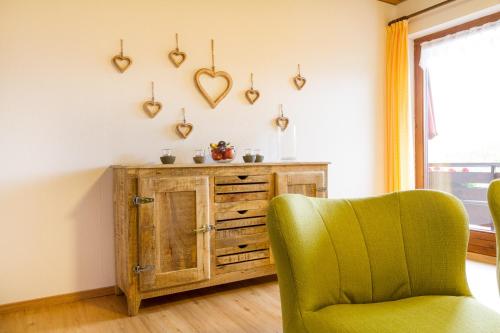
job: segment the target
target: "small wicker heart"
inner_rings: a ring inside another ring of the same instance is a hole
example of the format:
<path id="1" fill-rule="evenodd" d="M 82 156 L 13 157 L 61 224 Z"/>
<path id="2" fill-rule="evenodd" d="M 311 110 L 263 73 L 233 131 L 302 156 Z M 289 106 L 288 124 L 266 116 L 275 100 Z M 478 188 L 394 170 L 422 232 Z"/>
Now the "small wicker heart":
<path id="1" fill-rule="evenodd" d="M 287 128 L 289 123 L 289 119 L 286 117 L 281 116 L 281 117 L 276 118 L 276 124 L 283 132 Z"/>
<path id="2" fill-rule="evenodd" d="M 186 53 L 180 51 L 176 49 L 177 50 L 174 50 L 169 53 L 169 57 L 170 61 L 174 64 L 175 67 L 179 68 L 181 64 L 185 61 L 187 57 Z"/>
<path id="3" fill-rule="evenodd" d="M 178 134 L 181 138 L 185 139 L 189 136 L 193 129 L 193 125 L 190 123 L 180 123 L 176 125 L 176 130 Z"/>
<path id="4" fill-rule="evenodd" d="M 231 89 L 233 84 L 231 76 L 227 72 L 221 71 L 216 71 L 212 69 L 202 68 L 197 71 L 194 78 L 197 88 L 213 109 L 224 99 Z M 227 85 L 225 89 L 217 96 L 213 99 L 203 87 L 200 81 L 200 77 L 203 75 L 207 75 L 213 78 L 221 77 L 226 80 Z"/>
<path id="5" fill-rule="evenodd" d="M 294 83 L 298 90 L 301 90 L 304 86 L 306 83 L 306 79 L 299 74 L 300 75 L 295 76 L 294 79 Z"/>
<path id="6" fill-rule="evenodd" d="M 143 110 L 147 113 L 150 118 L 154 118 L 161 110 L 162 109 L 162 105 L 160 102 L 154 101 L 146 101 L 143 105 Z"/>
<path id="7" fill-rule="evenodd" d="M 248 100 L 250 104 L 253 104 L 259 99 L 260 95 L 259 91 L 254 89 L 250 89 L 246 91 L 245 94 L 246 99 Z"/>
<path id="8" fill-rule="evenodd" d="M 112 62 L 117 69 L 118 69 L 118 71 L 122 73 L 125 72 L 132 63 L 132 61 L 130 57 L 119 55 L 117 55 L 112 58 Z"/>

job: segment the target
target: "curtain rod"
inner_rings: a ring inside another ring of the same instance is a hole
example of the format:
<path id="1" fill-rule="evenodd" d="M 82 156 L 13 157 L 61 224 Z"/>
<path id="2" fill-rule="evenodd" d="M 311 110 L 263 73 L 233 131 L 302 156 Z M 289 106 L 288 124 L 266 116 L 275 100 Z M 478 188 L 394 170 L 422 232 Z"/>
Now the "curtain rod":
<path id="1" fill-rule="evenodd" d="M 394 23 L 401 21 L 410 19 L 411 18 L 422 14 L 432 10 L 456 1 L 457 0 L 448 0 L 441 2 L 429 7 L 405 16 L 400 17 L 389 22 L 388 25 L 389 26 Z"/>

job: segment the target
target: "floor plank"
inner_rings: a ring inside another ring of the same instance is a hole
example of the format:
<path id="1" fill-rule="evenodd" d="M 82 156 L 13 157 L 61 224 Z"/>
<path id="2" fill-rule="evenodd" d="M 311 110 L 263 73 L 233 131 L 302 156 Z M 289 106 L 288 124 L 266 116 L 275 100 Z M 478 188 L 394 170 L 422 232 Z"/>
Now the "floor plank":
<path id="1" fill-rule="evenodd" d="M 176 332 L 189 333 L 193 332 L 208 333 L 276 333 L 282 331 L 278 283 L 272 278 L 262 278 L 208 289 L 167 296 L 144 301 L 137 317 L 128 317 L 124 296 L 105 296 L 67 304 L 57 305 L 10 313 L 0 314 L 0 333 L 35 332 L 119 333 L 126 332 Z M 500 300 L 496 280 L 495 265 L 468 260 L 467 265 L 468 280 L 472 291 L 479 301 L 492 308 L 500 313 Z"/>

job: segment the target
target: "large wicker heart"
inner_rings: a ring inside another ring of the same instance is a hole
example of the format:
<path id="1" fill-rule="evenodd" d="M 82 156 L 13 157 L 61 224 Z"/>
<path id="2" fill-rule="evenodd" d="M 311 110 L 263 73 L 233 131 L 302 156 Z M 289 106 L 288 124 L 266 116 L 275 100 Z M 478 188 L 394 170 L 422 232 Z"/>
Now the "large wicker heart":
<path id="1" fill-rule="evenodd" d="M 207 101 L 212 108 L 215 108 L 227 95 L 231 89 L 233 84 L 231 76 L 227 72 L 221 71 L 216 71 L 212 69 L 204 68 L 198 70 L 195 74 L 194 78 L 196 86 L 202 95 Z M 201 83 L 200 79 L 203 75 L 207 75 L 214 79 L 219 77 L 224 79 L 227 85 L 224 90 L 214 97 L 210 96 Z"/>
<path id="2" fill-rule="evenodd" d="M 180 123 L 176 126 L 176 130 L 178 134 L 178 135 L 184 139 L 186 139 L 192 131 L 193 129 L 193 125 L 190 123 Z"/>
<path id="3" fill-rule="evenodd" d="M 281 116 L 281 117 L 276 118 L 276 125 L 282 130 L 280 131 L 285 131 L 288 126 L 289 122 L 289 119 L 286 117 Z"/>
<path id="4" fill-rule="evenodd" d="M 169 53 L 169 57 L 170 61 L 174 64 L 174 66 L 178 68 L 186 59 L 186 53 L 176 50 L 174 50 Z"/>
<path id="5" fill-rule="evenodd" d="M 304 86 L 306 83 L 306 79 L 300 75 L 298 75 L 294 77 L 294 83 L 298 90 L 301 90 Z"/>
<path id="6" fill-rule="evenodd" d="M 130 57 L 119 55 L 117 55 L 112 58 L 112 61 L 115 67 L 122 73 L 131 65 L 132 61 Z"/>
<path id="7" fill-rule="evenodd" d="M 254 89 L 250 89 L 246 91 L 245 94 L 246 99 L 248 100 L 250 104 L 254 104 L 257 100 L 258 98 L 259 100 L 260 95 L 259 91 Z"/>
<path id="8" fill-rule="evenodd" d="M 150 118 L 154 118 L 161 110 L 162 109 L 162 105 L 160 102 L 154 101 L 146 101 L 143 105 L 143 110 L 147 113 Z"/>

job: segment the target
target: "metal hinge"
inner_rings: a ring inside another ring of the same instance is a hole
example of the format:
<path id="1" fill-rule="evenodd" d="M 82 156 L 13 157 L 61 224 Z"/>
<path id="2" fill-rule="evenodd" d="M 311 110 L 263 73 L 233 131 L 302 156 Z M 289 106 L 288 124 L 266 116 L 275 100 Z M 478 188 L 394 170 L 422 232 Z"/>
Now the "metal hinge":
<path id="1" fill-rule="evenodd" d="M 195 229 L 192 231 L 197 233 L 200 232 L 204 232 L 202 233 L 208 232 L 212 230 L 215 230 L 215 226 L 213 225 L 207 224 L 201 227 L 202 228 Z"/>
<path id="2" fill-rule="evenodd" d="M 154 202 L 154 198 L 145 197 L 135 196 L 133 199 L 134 206 L 135 205 L 137 205 L 150 203 Z"/>
<path id="3" fill-rule="evenodd" d="M 133 268 L 133 272 L 137 274 L 139 274 L 146 271 L 150 271 L 155 269 L 155 266 L 153 265 L 147 265 L 143 266 L 137 265 L 134 267 Z"/>
<path id="4" fill-rule="evenodd" d="M 315 190 L 318 192 L 326 192 L 327 191 L 327 187 L 319 187 Z"/>

